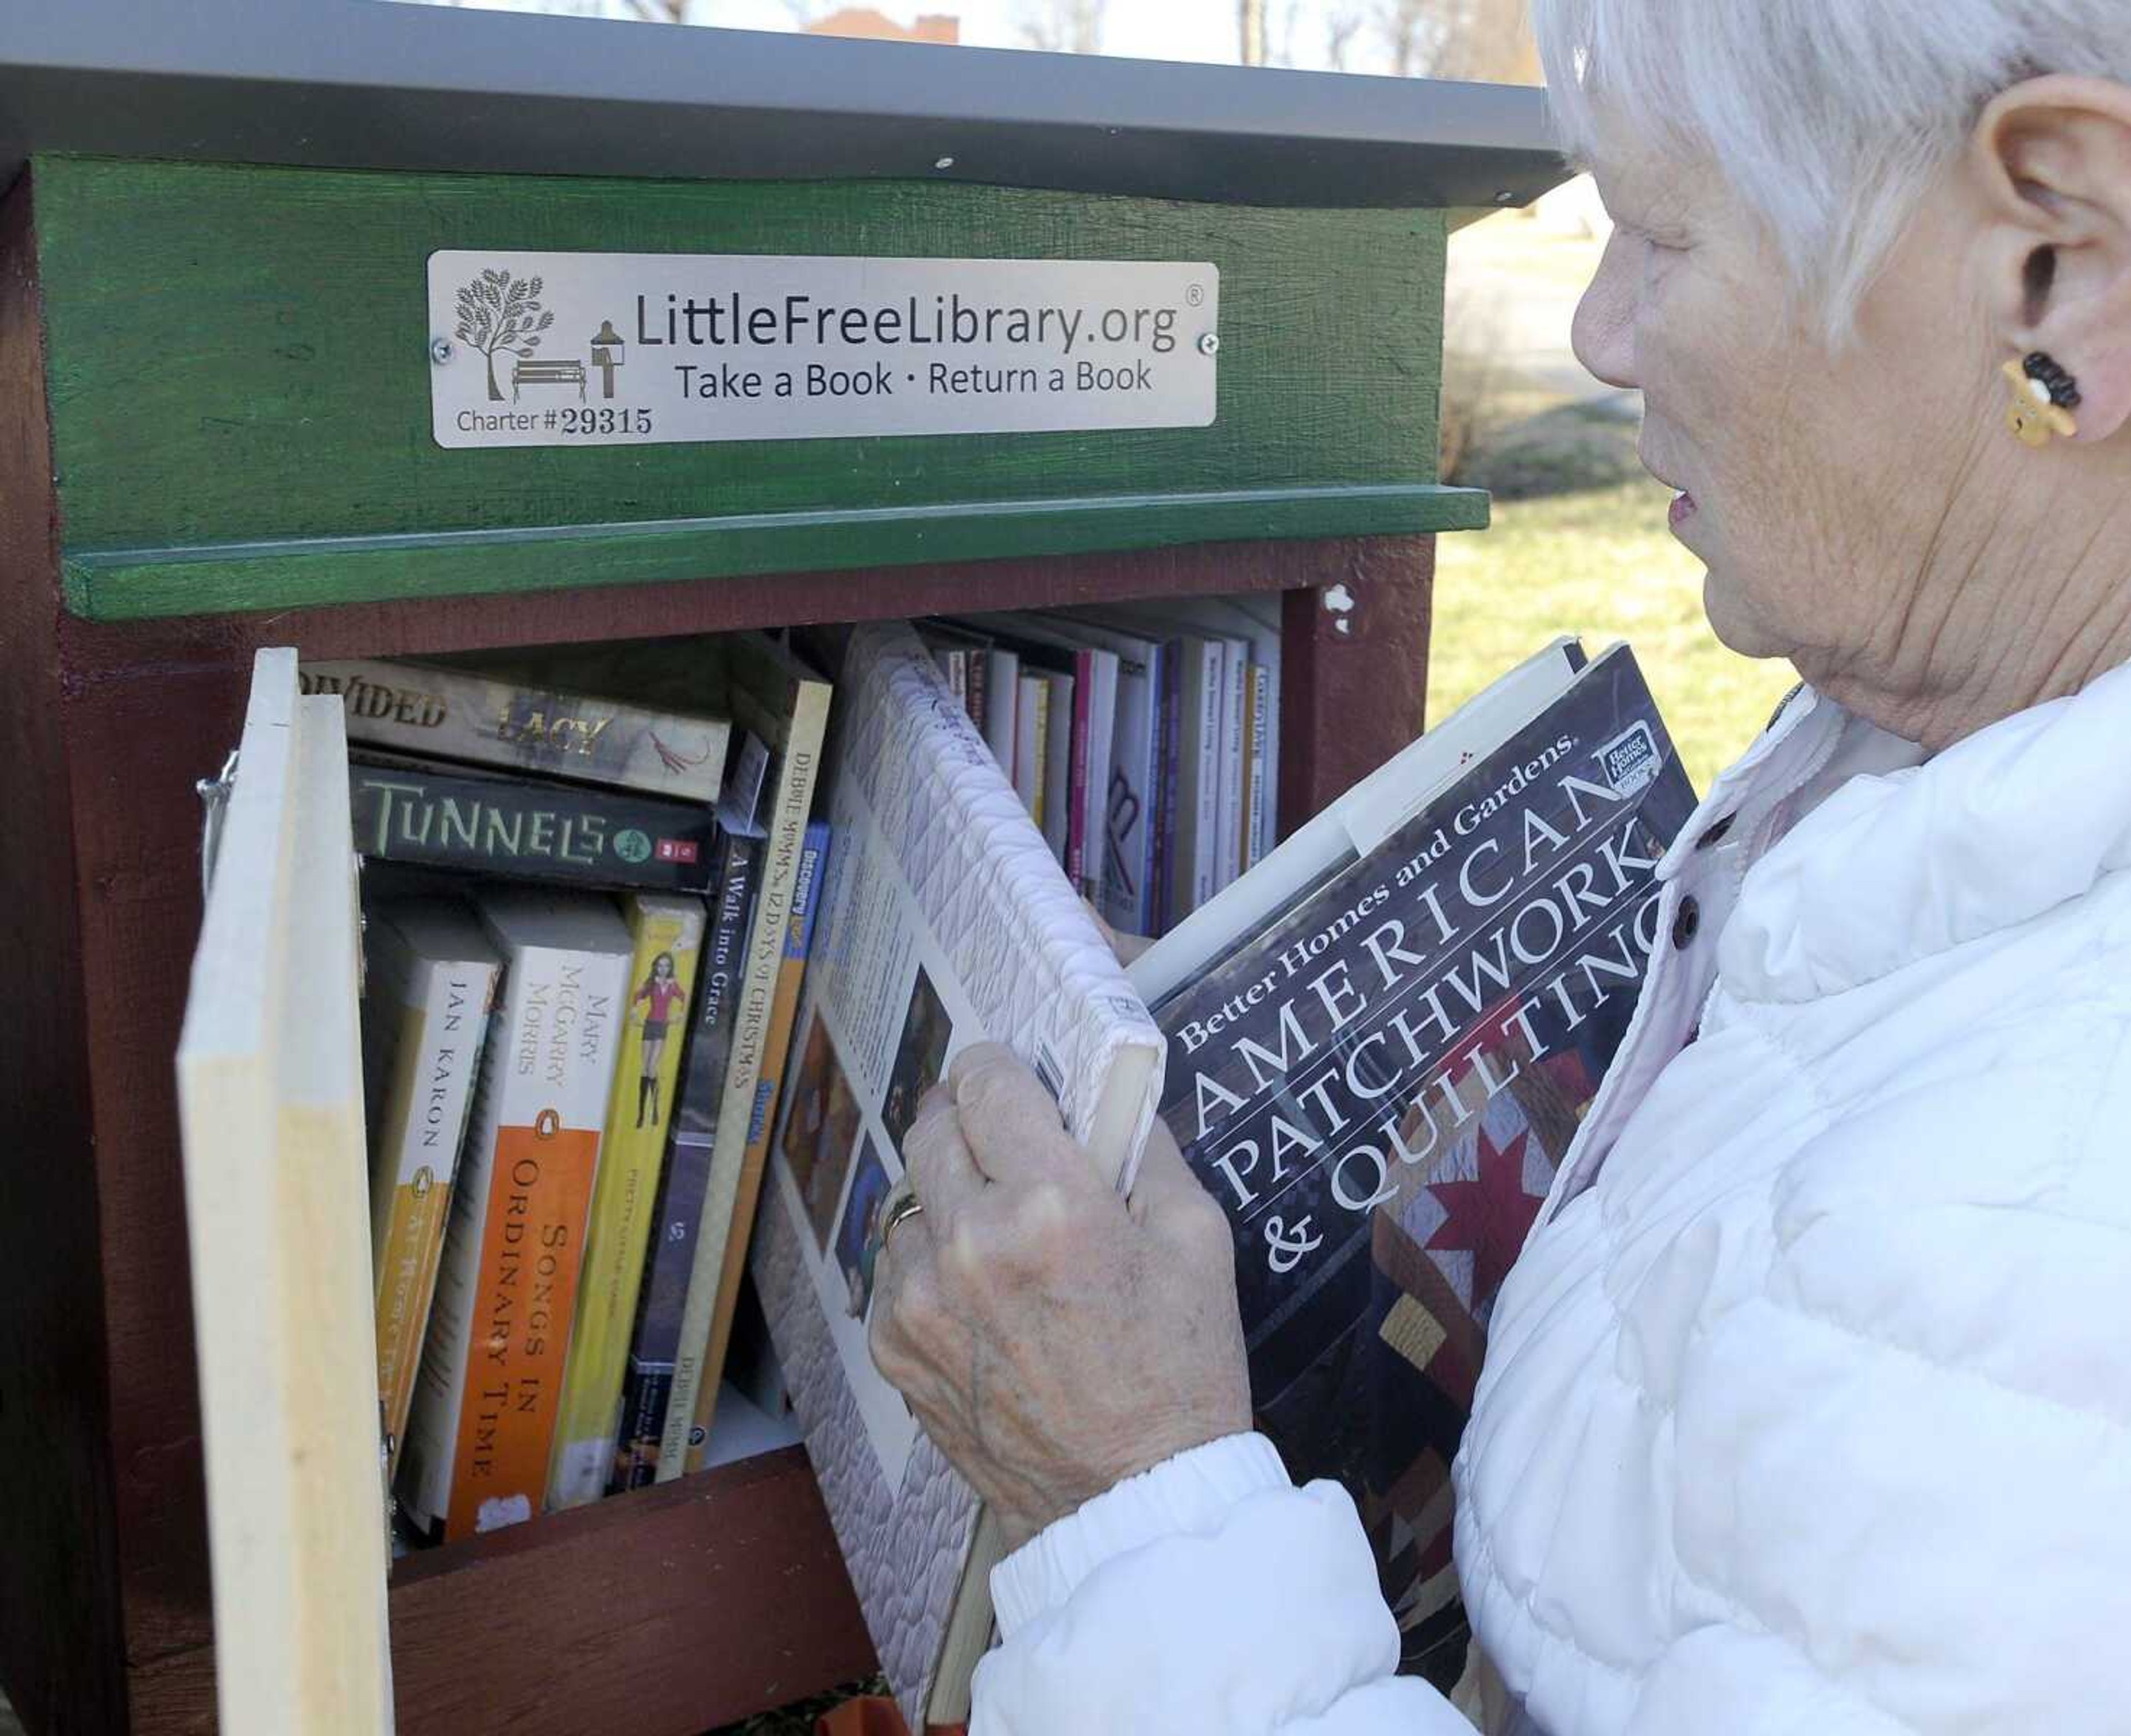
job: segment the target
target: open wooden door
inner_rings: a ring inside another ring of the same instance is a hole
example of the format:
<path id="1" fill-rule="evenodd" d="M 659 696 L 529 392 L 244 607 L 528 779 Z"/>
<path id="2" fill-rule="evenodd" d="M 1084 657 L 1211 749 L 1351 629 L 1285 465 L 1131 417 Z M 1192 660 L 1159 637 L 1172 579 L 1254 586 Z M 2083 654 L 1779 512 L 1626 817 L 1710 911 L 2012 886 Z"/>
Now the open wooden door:
<path id="1" fill-rule="evenodd" d="M 177 1062 L 209 1516 L 221 1736 L 390 1736 L 392 1713 L 385 1588 L 388 1563 L 381 1465 L 358 1029 L 358 921 L 341 701 L 300 697 L 293 650 L 258 652 L 247 717 L 218 838 Z"/>

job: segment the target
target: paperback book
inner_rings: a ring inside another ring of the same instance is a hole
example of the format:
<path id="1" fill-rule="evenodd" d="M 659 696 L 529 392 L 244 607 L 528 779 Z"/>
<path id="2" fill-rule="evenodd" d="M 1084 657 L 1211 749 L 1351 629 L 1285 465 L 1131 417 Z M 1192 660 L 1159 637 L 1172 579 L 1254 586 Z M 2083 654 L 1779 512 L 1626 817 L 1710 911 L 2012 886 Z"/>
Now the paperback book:
<path id="1" fill-rule="evenodd" d="M 713 1405 L 720 1370 L 708 1363 L 713 1345 L 723 1343 L 746 1253 L 761 1169 L 749 1167 L 749 1126 L 772 1035 L 774 1005 L 800 888 L 806 837 L 830 712 L 831 685 L 787 645 L 752 633 L 733 642 L 730 661 L 735 717 L 754 739 L 739 755 L 721 812 L 728 831 L 760 834 L 762 866 L 734 1013 L 731 1043 L 660 1443 L 658 1479 L 663 1482 L 682 1475 L 702 1441 L 691 1436 L 708 1422 L 698 1403 Z"/>
<path id="2" fill-rule="evenodd" d="M 529 1518 L 544 1507 L 587 1214 L 598 1163 L 633 946 L 610 899 L 593 894 L 498 887 L 481 892 L 476 907 L 506 971 L 495 1033 L 484 1054 L 399 1481 L 402 1508 L 419 1529 L 453 1541 Z"/>
<path id="3" fill-rule="evenodd" d="M 696 899 L 636 894 L 622 906 L 635 945 L 604 1140 L 588 1225 L 551 1473 L 548 1505 L 558 1509 L 591 1503 L 605 1494 L 616 1448 L 618 1408 L 669 1122 L 705 923 L 705 907 Z"/>
<path id="4" fill-rule="evenodd" d="M 299 672 L 304 691 L 341 695 L 351 740 L 399 753 L 597 784 L 705 803 L 715 798 L 722 775 L 729 736 L 721 672 L 712 659 L 677 658 L 656 643 L 476 655 L 437 663 L 354 660 L 305 663 Z"/>
<path id="5" fill-rule="evenodd" d="M 500 957 L 467 909 L 453 899 L 379 902 L 365 911 L 362 1026 L 366 1115 L 371 1144 L 371 1229 L 380 1400 L 394 1462 L 406 1428 L 472 1096 L 500 969 Z"/>
<path id="6" fill-rule="evenodd" d="M 1361 785 L 1137 962 L 1132 973 L 1170 1041 L 1163 1116 L 1232 1225 L 1257 1418 L 1298 1479 L 1338 1479 L 1357 1498 L 1403 1638 L 1405 1666 L 1444 1682 L 1462 1666 L 1463 1632 L 1452 1562 L 1449 1468 L 1469 1412 L 1492 1303 L 1633 1013 L 1656 933 L 1655 864 L 1693 808 L 1693 795 L 1630 651 L 1620 646 L 1584 668 L 1579 648 L 1564 640 L 1522 667 Z"/>
<path id="7" fill-rule="evenodd" d="M 351 760 L 350 789 L 356 848 L 366 857 L 498 877 L 632 890 L 699 893 L 709 890 L 716 821 L 711 808 L 555 782 L 438 768 L 417 760 L 366 754 Z"/>

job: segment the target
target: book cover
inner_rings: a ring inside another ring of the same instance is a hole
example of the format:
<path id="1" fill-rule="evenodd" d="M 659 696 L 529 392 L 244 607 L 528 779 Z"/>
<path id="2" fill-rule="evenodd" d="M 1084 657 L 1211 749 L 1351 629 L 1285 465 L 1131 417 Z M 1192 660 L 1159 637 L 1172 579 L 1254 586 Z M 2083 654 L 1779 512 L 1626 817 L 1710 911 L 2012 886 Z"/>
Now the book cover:
<path id="1" fill-rule="evenodd" d="M 774 762 L 764 808 L 762 870 L 735 1010 L 731 1047 L 659 1450 L 658 1480 L 667 1481 L 682 1475 L 729 1253 L 743 1254 L 749 1225 L 736 1214 L 745 1188 L 749 1125 L 769 1038 L 774 998 L 791 919 L 830 710 L 831 686 L 789 649 L 761 635 L 741 635 L 732 653 L 733 692 L 736 718 L 764 745 Z M 740 817 L 727 809 L 727 823 L 740 830 Z"/>
<path id="2" fill-rule="evenodd" d="M 299 667 L 304 692 L 338 693 L 343 700 L 351 740 L 405 754 L 634 789 L 677 799 L 707 802 L 715 797 L 725 757 L 728 728 L 717 670 L 707 664 L 700 676 L 672 669 L 629 645 L 484 655 L 441 662 L 403 662 L 377 659 L 308 662 Z"/>
<path id="3" fill-rule="evenodd" d="M 587 1222 L 615 1065 L 631 948 L 629 933 L 608 899 L 591 894 L 496 887 L 478 895 L 476 911 L 506 965 L 496 1029 L 484 1053 L 399 1481 L 403 1506 L 415 1525 L 453 1541 L 531 1518 L 544 1504 Z"/>
<path id="4" fill-rule="evenodd" d="M 1124 1187 L 1158 1099 L 1162 1041 L 1087 909 L 912 632 L 889 624 L 855 631 L 840 667 L 838 730 L 826 812 L 835 841 L 750 1262 L 778 1357 L 882 1662 L 914 1728 L 965 1694 L 975 1649 L 946 1653 L 951 1632 L 979 1644 L 987 1622 L 957 1598 L 986 1596 L 984 1575 L 967 1572 L 977 1531 L 977 1504 L 873 1366 L 865 1343 L 878 1222 L 922 1094 L 961 1047 L 988 1037 L 1014 1047 L 1058 1094 L 1066 1125 Z"/>
<path id="5" fill-rule="evenodd" d="M 1357 1498 L 1402 1632 L 1406 1666 L 1454 1676 L 1462 1657 L 1447 1476 L 1471 1403 L 1493 1301 L 1631 1018 L 1655 944 L 1655 865 L 1695 798 L 1631 654 L 1621 646 L 1592 664 L 1516 727 L 1478 743 L 1414 812 L 1354 815 L 1359 846 L 1230 955 L 1186 981 L 1156 1008 L 1171 1047 L 1163 1115 L 1232 1224 L 1257 1418 L 1298 1479 L 1334 1478 Z M 1166 971 L 1156 947 L 1135 979 L 1146 986 Z"/>
<path id="6" fill-rule="evenodd" d="M 467 908 L 453 899 L 376 902 L 365 912 L 362 1038 L 371 1168 L 372 1248 L 379 1393 L 394 1465 L 406 1428 L 479 1062 L 500 971 L 500 957 Z"/>
<path id="7" fill-rule="evenodd" d="M 714 1305 L 683 1466 L 687 1475 L 703 1470 L 745 1266 L 745 1242 L 752 1230 L 798 1000 L 819 908 L 818 894 L 831 846 L 829 827 L 816 820 L 807 829 L 754 1100 L 750 1106 L 740 1183 L 731 1212 L 732 1228 Z"/>
<path id="8" fill-rule="evenodd" d="M 619 1404 L 656 1193 L 670 1125 L 705 924 L 705 906 L 695 898 L 635 894 L 623 900 L 624 914 L 635 943 L 619 1052 L 606 1115 L 606 1129 L 587 1228 L 550 1475 L 548 1505 L 558 1509 L 591 1503 L 605 1494 L 616 1450 Z"/>
<path id="9" fill-rule="evenodd" d="M 699 892 L 708 890 L 716 820 L 711 808 L 563 784 L 430 767 L 417 761 L 371 755 L 352 758 L 349 784 L 356 848 L 366 857 L 510 878 L 654 891 Z"/>
<path id="10" fill-rule="evenodd" d="M 653 1212 L 653 1237 L 639 1290 L 624 1384 L 616 1453 L 609 1471 L 611 1494 L 651 1484 L 654 1480 L 699 1228 L 702 1219 L 730 1054 L 733 1011 L 754 901 L 761 845 L 758 837 L 737 833 L 724 838 L 718 890 L 698 977 L 697 1004 L 676 1102 L 667 1158 Z"/>

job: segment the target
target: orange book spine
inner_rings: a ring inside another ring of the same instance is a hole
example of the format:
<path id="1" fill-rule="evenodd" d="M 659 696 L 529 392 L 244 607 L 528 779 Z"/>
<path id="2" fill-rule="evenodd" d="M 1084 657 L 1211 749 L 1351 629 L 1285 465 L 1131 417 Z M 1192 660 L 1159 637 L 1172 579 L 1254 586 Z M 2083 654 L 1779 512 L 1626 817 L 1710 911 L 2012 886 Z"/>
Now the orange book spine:
<path id="1" fill-rule="evenodd" d="M 478 1268 L 476 1335 L 462 1408 L 446 1537 L 456 1540 L 537 1512 L 544 1491 L 601 1140 L 601 1129 L 562 1127 L 551 1111 L 531 1125 L 500 1128 L 495 1153 L 495 1187 Z"/>

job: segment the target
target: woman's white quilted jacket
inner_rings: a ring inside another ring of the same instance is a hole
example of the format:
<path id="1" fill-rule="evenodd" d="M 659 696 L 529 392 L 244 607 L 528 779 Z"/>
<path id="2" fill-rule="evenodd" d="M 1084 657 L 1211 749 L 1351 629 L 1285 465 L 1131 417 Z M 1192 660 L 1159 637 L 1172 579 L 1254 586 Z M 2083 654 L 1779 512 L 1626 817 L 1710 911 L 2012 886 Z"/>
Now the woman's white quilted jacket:
<path id="1" fill-rule="evenodd" d="M 1799 1736 L 2131 1731 L 2131 666 L 1969 738 L 1932 760 L 1805 692 L 1717 785 L 1664 861 L 1661 948 L 1628 1041 L 1504 1292 L 1458 1471 L 1458 1564 L 1477 1635 L 1522 1708 L 1517 1728 L 1556 1736 Z M 1420 1684 L 1385 1677 L 1396 1647 L 1352 1505 L 1336 1488 L 1293 1489 L 1263 1441 L 1241 1436 L 1183 1455 L 1054 1526 L 994 1574 L 1003 1642 L 979 1671 L 975 1736 L 1089 1736 L 1115 1732 L 1456 1736 L 1463 1720 Z"/>

